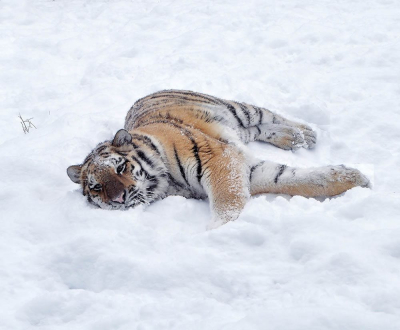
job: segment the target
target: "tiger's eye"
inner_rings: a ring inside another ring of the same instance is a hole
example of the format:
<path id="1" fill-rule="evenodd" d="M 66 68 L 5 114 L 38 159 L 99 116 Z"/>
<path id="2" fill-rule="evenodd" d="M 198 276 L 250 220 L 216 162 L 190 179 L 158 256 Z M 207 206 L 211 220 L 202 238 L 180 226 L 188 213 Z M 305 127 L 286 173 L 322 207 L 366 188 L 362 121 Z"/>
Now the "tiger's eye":
<path id="1" fill-rule="evenodd" d="M 92 190 L 97 191 L 101 191 L 102 187 L 101 184 L 96 184 L 92 189 Z"/>

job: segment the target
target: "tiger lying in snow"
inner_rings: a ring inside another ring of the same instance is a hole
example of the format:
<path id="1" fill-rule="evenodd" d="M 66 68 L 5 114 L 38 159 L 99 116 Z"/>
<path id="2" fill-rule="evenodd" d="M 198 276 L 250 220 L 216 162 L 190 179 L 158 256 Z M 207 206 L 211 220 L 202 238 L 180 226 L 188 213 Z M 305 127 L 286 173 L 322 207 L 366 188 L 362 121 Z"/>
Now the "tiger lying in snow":
<path id="1" fill-rule="evenodd" d="M 137 101 L 128 112 L 125 122 L 125 128 L 118 131 L 113 140 L 100 143 L 86 158 L 82 165 L 70 166 L 67 171 L 68 175 L 73 182 L 81 184 L 84 194 L 90 203 L 106 209 L 126 209 L 143 203 L 147 204 L 171 195 L 179 195 L 189 198 L 203 199 L 208 197 L 216 225 L 236 219 L 251 196 L 264 193 L 279 193 L 311 197 L 336 195 L 356 186 L 369 187 L 369 180 L 358 170 L 341 165 L 304 169 L 291 167 L 267 161 L 261 161 L 251 156 L 242 142 L 264 141 L 282 149 L 313 148 L 316 142 L 316 134 L 309 126 L 288 120 L 266 109 L 244 103 L 224 100 L 207 95 L 189 91 L 165 90 L 150 95 Z"/>

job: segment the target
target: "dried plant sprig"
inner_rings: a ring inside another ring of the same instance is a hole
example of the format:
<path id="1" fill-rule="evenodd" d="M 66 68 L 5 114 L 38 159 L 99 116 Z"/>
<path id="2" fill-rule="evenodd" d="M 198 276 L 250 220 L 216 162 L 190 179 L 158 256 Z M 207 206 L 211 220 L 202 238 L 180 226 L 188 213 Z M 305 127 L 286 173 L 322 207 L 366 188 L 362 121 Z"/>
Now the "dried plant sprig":
<path id="1" fill-rule="evenodd" d="M 32 127 L 36 129 L 37 129 L 36 127 L 31 121 L 33 118 L 26 119 L 24 120 L 21 115 L 20 113 L 18 117 L 20 119 L 22 128 L 24 133 L 24 134 L 29 133 L 29 131 Z"/>

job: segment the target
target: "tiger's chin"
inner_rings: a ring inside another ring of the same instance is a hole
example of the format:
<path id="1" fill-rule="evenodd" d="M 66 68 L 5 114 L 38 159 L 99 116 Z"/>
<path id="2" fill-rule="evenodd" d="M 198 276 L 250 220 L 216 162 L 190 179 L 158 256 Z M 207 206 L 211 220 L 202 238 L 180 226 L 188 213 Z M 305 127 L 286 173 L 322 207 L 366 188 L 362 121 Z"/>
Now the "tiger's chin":
<path id="1" fill-rule="evenodd" d="M 112 201 L 106 202 L 103 201 L 99 198 L 94 198 L 89 195 L 87 199 L 90 204 L 96 207 L 107 210 L 122 210 L 120 211 L 131 209 L 129 208 L 134 208 L 140 205 L 149 205 L 154 202 L 163 198 L 166 197 L 166 193 L 158 192 L 158 194 L 153 193 L 149 194 L 140 193 L 136 193 L 134 197 L 128 195 L 125 201 L 120 203 L 121 202 L 116 202 Z"/>
<path id="2" fill-rule="evenodd" d="M 123 211 L 127 210 L 131 208 L 134 208 L 140 205 L 148 205 L 154 201 L 135 201 L 125 204 L 112 202 L 106 203 L 103 202 L 97 203 L 89 199 L 89 203 L 95 207 L 107 210 L 119 210 Z"/>

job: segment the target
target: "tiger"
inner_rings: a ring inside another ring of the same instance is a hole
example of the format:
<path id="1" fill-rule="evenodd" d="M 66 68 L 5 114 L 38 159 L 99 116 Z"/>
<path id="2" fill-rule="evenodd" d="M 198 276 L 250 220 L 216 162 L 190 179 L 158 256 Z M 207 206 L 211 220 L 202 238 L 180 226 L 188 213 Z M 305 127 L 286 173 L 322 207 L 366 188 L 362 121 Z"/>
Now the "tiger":
<path id="1" fill-rule="evenodd" d="M 184 90 L 162 90 L 137 100 L 126 115 L 124 129 L 120 129 L 111 140 L 100 143 L 91 151 L 82 164 L 68 167 L 67 174 L 74 183 L 81 185 L 83 194 L 91 204 L 104 209 L 123 210 L 143 204 L 147 205 L 172 195 L 209 200 L 214 227 L 237 219 L 251 196 L 268 193 L 294 195 L 309 197 L 329 197 L 338 195 L 354 187 L 370 187 L 370 180 L 357 169 L 341 165 L 304 168 L 293 167 L 267 160 L 262 160 L 252 155 L 246 144 L 253 141 L 262 141 L 284 150 L 311 149 L 316 146 L 317 134 L 309 125 L 287 119 L 267 109 L 250 104 L 222 99 L 205 94 Z"/>

